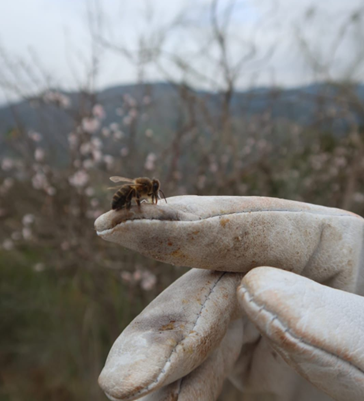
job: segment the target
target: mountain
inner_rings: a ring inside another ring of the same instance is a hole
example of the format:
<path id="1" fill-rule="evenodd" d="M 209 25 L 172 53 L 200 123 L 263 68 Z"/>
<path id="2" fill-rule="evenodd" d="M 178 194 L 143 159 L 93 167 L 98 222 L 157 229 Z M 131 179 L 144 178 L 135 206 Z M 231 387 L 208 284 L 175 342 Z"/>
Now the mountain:
<path id="1" fill-rule="evenodd" d="M 124 116 L 119 113 L 125 102 L 125 98 L 137 99 L 145 110 L 149 117 L 148 122 L 142 123 L 144 128 L 152 127 L 162 137 L 179 129 L 184 120 L 180 95 L 181 88 L 165 83 L 154 83 L 145 85 L 123 85 L 111 87 L 92 95 L 80 92 L 60 92 L 70 100 L 70 107 L 65 109 L 57 107 L 52 103 L 44 101 L 44 94 L 38 97 L 6 106 L 0 108 L 0 157 L 10 152 L 9 143 L 9 137 L 16 137 L 18 130 L 39 132 L 43 135 L 44 145 L 54 150 L 62 160 L 62 151 L 67 149 L 67 135 L 75 128 L 80 110 L 89 111 L 92 102 L 103 104 L 106 114 L 103 127 L 117 121 L 123 130 L 122 120 Z M 340 113 L 343 108 L 351 108 L 359 123 L 363 125 L 363 117 L 357 105 L 364 101 L 364 84 L 358 84 L 351 86 L 336 86 L 323 83 L 319 83 L 293 89 L 259 88 L 246 91 L 236 91 L 231 98 L 230 111 L 234 119 L 244 122 L 250 118 L 269 112 L 270 117 L 274 120 L 281 120 L 306 126 L 314 123 L 319 115 L 325 110 L 338 115 L 335 127 L 331 125 L 330 130 L 335 129 L 339 131 L 345 129 L 344 120 L 340 119 Z M 223 94 L 205 91 L 192 91 L 195 100 L 203 100 L 211 115 L 216 116 L 220 115 L 222 108 Z M 150 105 L 145 105 L 142 100 L 147 95 L 151 100 Z"/>

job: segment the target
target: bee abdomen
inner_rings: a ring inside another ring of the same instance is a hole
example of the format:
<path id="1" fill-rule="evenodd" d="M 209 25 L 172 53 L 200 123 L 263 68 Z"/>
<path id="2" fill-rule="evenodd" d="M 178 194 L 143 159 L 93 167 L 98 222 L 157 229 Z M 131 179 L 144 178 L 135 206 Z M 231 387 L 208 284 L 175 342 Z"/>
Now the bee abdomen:
<path id="1" fill-rule="evenodd" d="M 125 196 L 122 190 L 120 189 L 113 195 L 112 202 L 112 209 L 116 210 L 120 209 L 125 205 L 126 201 Z"/>

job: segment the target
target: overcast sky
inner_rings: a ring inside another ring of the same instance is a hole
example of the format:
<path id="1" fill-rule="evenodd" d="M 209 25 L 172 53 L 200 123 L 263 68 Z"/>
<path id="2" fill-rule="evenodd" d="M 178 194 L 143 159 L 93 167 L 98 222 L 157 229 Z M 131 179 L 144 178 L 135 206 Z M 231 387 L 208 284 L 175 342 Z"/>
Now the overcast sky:
<path id="1" fill-rule="evenodd" d="M 243 66 L 241 75 L 237 82 L 241 89 L 254 85 L 278 85 L 290 87 L 308 83 L 321 77 L 313 74 L 298 43 L 297 32 L 302 32 L 320 61 L 330 60 L 330 74 L 339 77 L 353 73 L 350 63 L 359 54 L 364 39 L 359 40 L 364 22 L 357 23 L 356 27 L 346 33 L 347 37 L 336 51 L 334 46 L 342 21 L 361 5 L 362 0 L 324 0 L 314 2 L 310 0 L 237 0 L 232 16 L 229 31 L 229 58 L 233 64 L 244 54 L 252 42 L 257 47 L 256 59 Z M 33 67 L 35 62 L 28 50 L 32 49 L 46 73 L 51 79 L 50 84 L 71 90 L 86 84 L 86 77 L 90 71 L 91 43 L 87 9 L 95 10 L 93 0 L 2 0 L 0 4 L 0 44 L 7 60 L 15 66 L 19 58 Z M 208 42 L 211 32 L 210 15 L 208 9 L 209 0 L 107 0 L 100 2 L 103 8 L 102 35 L 114 45 L 132 50 L 136 49 L 141 36 L 147 41 L 154 39 L 150 32 L 155 32 L 161 27 L 170 27 L 163 46 L 167 53 L 175 53 L 192 63 L 193 67 L 220 82 L 219 72 L 211 61 L 215 54 L 213 49 L 209 55 L 201 53 L 201 45 Z M 95 85 L 98 89 L 117 84 L 136 82 L 139 70 L 119 52 L 108 49 L 101 49 L 99 71 Z M 181 77 L 180 72 L 167 62 L 158 66 L 149 65 L 144 72 L 144 79 L 149 81 L 162 80 L 166 72 L 174 78 Z M 0 80 L 10 82 L 16 77 L 16 68 L 4 68 L 4 63 L 0 71 Z M 185 24 L 177 27 L 172 23 L 184 8 Z M 25 87 L 31 87 L 30 78 L 24 75 L 15 79 Z M 0 103 L 4 102 L 7 95 L 13 99 L 16 95 L 0 90 Z M 363 69 L 359 68 L 353 72 L 356 79 L 363 80 Z M 195 78 L 194 85 L 208 87 L 208 83 Z M 268 59 L 262 58 L 272 47 L 276 50 Z M 220 9 L 229 4 L 230 0 L 220 0 Z M 38 70 L 36 82 L 44 80 Z M 146 11 L 153 4 L 153 13 L 147 15 Z M 318 11 L 307 13 L 314 4 Z M 305 12 L 311 18 L 305 19 Z"/>

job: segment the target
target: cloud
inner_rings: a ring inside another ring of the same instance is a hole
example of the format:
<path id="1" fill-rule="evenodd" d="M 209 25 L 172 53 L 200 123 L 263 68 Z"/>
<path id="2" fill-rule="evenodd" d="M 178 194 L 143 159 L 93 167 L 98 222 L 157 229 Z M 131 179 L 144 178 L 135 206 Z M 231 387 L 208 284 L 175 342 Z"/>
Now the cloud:
<path id="1" fill-rule="evenodd" d="M 231 41 L 229 58 L 238 60 L 249 47 L 249 43 L 255 43 L 257 59 L 271 48 L 275 47 L 275 53 L 270 59 L 259 62 L 247 62 L 238 83 L 241 88 L 249 87 L 254 77 L 256 84 L 292 86 L 307 83 L 317 77 L 308 66 L 297 38 L 298 33 L 309 41 L 314 53 L 322 61 L 329 60 L 340 25 L 355 9 L 361 6 L 361 0 L 333 0 L 326 2 L 279 0 L 237 0 L 232 17 L 229 35 Z M 7 54 L 29 60 L 29 46 L 35 50 L 43 67 L 52 77 L 55 85 L 70 89 L 90 83 L 90 62 L 92 58 L 92 45 L 87 7 L 95 3 L 76 0 L 14 0 L 0 3 L 0 13 L 3 17 L 0 29 L 0 42 Z M 209 7 L 212 0 L 204 0 L 197 3 L 191 0 L 153 0 L 153 9 L 149 8 L 151 3 L 143 0 L 124 1 L 111 0 L 98 3 L 102 5 L 103 35 L 116 46 L 125 47 L 132 51 L 136 50 L 142 39 L 145 43 L 162 40 L 165 51 L 180 54 L 199 71 L 221 81 L 212 59 L 218 57 L 217 48 L 209 53 L 201 52 L 204 43 L 208 43 L 211 32 Z M 101 55 L 98 66 L 99 74 L 94 86 L 100 88 L 116 84 L 135 82 L 138 78 L 138 69 L 121 52 L 96 49 Z M 361 49 L 356 48 L 355 37 L 362 33 L 353 29 L 336 51 L 333 59 L 332 74 L 337 77 L 348 73 L 352 61 Z M 151 66 L 145 70 L 145 77 L 149 80 L 160 80 L 165 76 L 159 67 Z M 184 75 L 169 62 L 161 63 L 173 76 Z M 167 30 L 163 41 L 156 33 L 161 26 Z M 100 17 L 97 9 L 93 9 L 94 14 L 91 25 Z M 355 73 L 358 79 L 364 79 L 360 67 Z M 182 22 L 177 18 L 183 8 L 185 17 Z M 193 82 L 197 85 L 203 85 L 197 77 Z M 219 6 L 229 3 L 224 1 Z"/>

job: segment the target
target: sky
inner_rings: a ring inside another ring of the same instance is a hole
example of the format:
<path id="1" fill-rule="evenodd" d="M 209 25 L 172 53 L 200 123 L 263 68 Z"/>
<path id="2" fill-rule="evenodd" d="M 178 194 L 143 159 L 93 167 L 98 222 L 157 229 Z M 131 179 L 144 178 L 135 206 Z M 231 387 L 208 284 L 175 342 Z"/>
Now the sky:
<path id="1" fill-rule="evenodd" d="M 212 0 L 22 0 L 0 1 L 1 24 L 0 29 L 1 64 L 0 75 L 0 103 L 18 98 L 21 92 L 33 93 L 47 85 L 73 91 L 81 87 L 91 87 L 96 90 L 119 84 L 136 82 L 140 78 L 149 81 L 160 81 L 167 77 L 178 80 L 183 79 L 198 87 L 214 90 L 224 87 L 225 83 L 219 60 L 219 51 L 216 45 L 211 45 L 211 18 L 210 7 Z M 360 18 L 354 27 L 345 31 L 345 39 L 335 48 L 343 24 L 361 4 L 362 0 L 324 0 L 314 2 L 310 0 L 235 0 L 228 30 L 228 43 L 227 58 L 233 67 L 254 48 L 254 55 L 244 62 L 236 80 L 237 88 L 244 89 L 254 86 L 267 86 L 276 85 L 287 87 L 303 85 L 323 78 L 322 73 L 313 72 L 312 65 L 329 67 L 331 77 L 342 78 L 350 74 L 360 81 L 364 78 L 363 68 L 354 68 L 364 40 L 363 23 Z M 147 46 L 162 42 L 161 56 L 157 63 L 147 63 L 142 70 L 137 50 L 141 42 Z M 218 24 L 222 25 L 224 12 L 230 5 L 230 0 L 220 0 L 217 5 L 218 15 Z M 172 57 L 188 64 L 195 73 L 183 71 L 171 62 Z M 98 54 L 97 76 L 91 79 L 92 63 L 92 54 Z M 299 37 L 304 38 L 309 44 L 310 51 L 308 55 Z M 98 39 L 92 40 L 92 33 L 97 34 Z M 132 55 L 134 62 L 124 55 Z"/>

